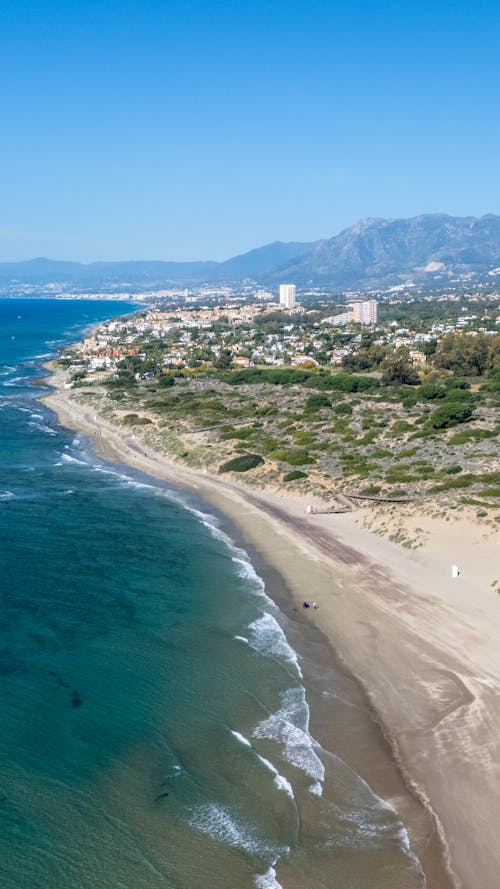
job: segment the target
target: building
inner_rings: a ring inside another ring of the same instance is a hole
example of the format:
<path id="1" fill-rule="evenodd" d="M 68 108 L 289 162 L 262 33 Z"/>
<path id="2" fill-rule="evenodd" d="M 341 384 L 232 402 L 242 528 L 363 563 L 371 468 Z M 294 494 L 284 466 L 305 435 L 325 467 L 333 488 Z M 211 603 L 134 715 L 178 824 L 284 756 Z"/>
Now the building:
<path id="1" fill-rule="evenodd" d="M 260 300 L 266 300 L 271 301 L 273 298 L 273 294 L 271 291 L 263 290 L 257 290 L 254 294 L 254 298 Z"/>
<path id="2" fill-rule="evenodd" d="M 283 308 L 290 309 L 295 307 L 296 303 L 296 286 L 292 284 L 280 284 L 279 294 L 280 298 L 280 306 Z"/>
<path id="3" fill-rule="evenodd" d="M 349 303 L 348 308 L 350 315 L 350 319 L 353 323 L 368 324 L 377 324 L 377 313 L 378 305 L 375 300 L 368 300 L 366 301 Z"/>

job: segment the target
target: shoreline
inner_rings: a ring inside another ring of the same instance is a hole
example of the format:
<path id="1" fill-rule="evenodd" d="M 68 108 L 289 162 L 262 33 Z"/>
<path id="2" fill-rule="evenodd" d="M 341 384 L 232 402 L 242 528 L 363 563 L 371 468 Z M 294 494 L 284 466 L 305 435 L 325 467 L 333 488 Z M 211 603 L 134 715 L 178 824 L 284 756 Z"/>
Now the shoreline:
<path id="1" fill-rule="evenodd" d="M 56 390 L 41 399 L 65 426 L 88 436 L 98 454 L 190 491 L 225 514 L 260 560 L 282 579 L 296 611 L 292 618 L 298 626 L 312 626 L 324 637 L 332 656 L 361 687 L 408 790 L 408 799 L 387 800 L 398 810 L 426 874 L 428 889 L 451 887 L 496 889 L 499 860 L 495 847 L 495 812 L 500 780 L 495 773 L 500 733 L 500 699 L 495 681 L 500 679 L 500 656 L 494 650 L 494 622 L 500 631 L 498 595 L 492 587 L 495 556 L 494 539 L 481 540 L 481 529 L 453 529 L 433 519 L 440 541 L 437 553 L 428 545 L 415 553 L 358 528 L 354 514 L 305 516 L 306 500 L 253 489 L 184 466 L 152 451 L 127 429 L 118 427 L 76 401 L 73 390 L 64 390 L 64 374 L 57 370 L 48 383 Z M 459 580 L 451 580 L 449 567 L 457 550 L 464 569 Z M 386 774 L 374 788 L 384 799 L 391 782 Z M 301 611 L 304 598 L 317 601 L 320 608 Z M 320 724 L 312 726 L 313 734 L 321 740 Z M 427 819 L 420 819 L 416 808 L 425 809 Z"/>

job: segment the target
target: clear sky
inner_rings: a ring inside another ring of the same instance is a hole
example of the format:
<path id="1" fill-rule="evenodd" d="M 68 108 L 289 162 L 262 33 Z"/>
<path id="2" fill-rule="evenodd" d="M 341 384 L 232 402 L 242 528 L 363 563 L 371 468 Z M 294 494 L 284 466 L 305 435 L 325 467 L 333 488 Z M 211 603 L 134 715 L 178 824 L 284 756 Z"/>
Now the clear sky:
<path id="1" fill-rule="evenodd" d="M 0 27 L 1 156 L 0 175 L 0 261 L 43 256 L 79 260 L 147 258 L 168 259 L 221 259 L 273 240 L 309 240 L 331 236 L 364 216 L 406 216 L 441 211 L 463 216 L 500 211 L 500 16 L 498 0 L 394 2 L 262 0 L 63 0 L 2 0 Z"/>

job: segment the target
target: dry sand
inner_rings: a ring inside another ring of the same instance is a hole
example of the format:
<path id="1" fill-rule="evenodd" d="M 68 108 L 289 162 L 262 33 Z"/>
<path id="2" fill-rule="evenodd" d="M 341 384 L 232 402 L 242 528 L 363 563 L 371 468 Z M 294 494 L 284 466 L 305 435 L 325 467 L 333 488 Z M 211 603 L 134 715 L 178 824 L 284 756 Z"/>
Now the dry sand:
<path id="1" fill-rule="evenodd" d="M 337 656 L 364 688 L 408 787 L 426 807 L 442 843 L 449 880 L 435 860 L 436 836 L 416 837 L 417 851 L 426 866 L 429 888 L 453 885 L 462 889 L 497 889 L 500 885 L 500 845 L 497 839 L 497 811 L 500 800 L 500 644 L 500 536 L 454 514 L 450 522 L 417 516 L 426 543 L 417 551 L 408 550 L 359 528 L 355 514 L 305 515 L 306 501 L 247 488 L 185 467 L 153 452 L 128 430 L 120 428 L 78 403 L 73 392 L 63 389 L 59 373 L 51 382 L 60 388 L 44 399 L 63 425 L 91 436 L 94 448 L 105 458 L 131 465 L 137 469 L 190 490 L 225 513 L 240 530 L 244 538 L 283 577 L 298 609 L 306 598 L 320 607 L 302 612 L 300 618 L 316 624 L 327 637 Z M 404 818 L 413 818 L 401 800 L 392 800 Z M 451 579 L 451 564 L 459 564 L 460 577 Z"/>

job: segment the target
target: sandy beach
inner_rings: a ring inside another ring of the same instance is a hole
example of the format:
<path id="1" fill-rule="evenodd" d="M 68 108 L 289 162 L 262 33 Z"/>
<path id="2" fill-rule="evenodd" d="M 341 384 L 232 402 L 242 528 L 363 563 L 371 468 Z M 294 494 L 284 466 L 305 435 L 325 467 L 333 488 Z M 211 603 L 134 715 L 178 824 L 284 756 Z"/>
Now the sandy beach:
<path id="1" fill-rule="evenodd" d="M 43 399 L 64 426 L 89 436 L 95 450 L 106 459 L 123 463 L 193 492 L 225 514 L 261 559 L 282 577 L 290 597 L 288 609 L 298 623 L 313 625 L 324 635 L 334 655 L 359 682 L 382 729 L 409 793 L 398 791 L 396 782 L 368 767 L 366 777 L 377 792 L 393 804 L 408 827 L 414 851 L 423 863 L 429 889 L 453 886 L 463 889 L 498 889 L 500 856 L 496 833 L 496 814 L 500 790 L 500 603 L 497 581 L 500 577 L 500 533 L 455 514 L 448 520 L 418 515 L 403 519 L 418 528 L 424 544 L 417 550 L 405 549 L 360 527 L 359 513 L 311 515 L 305 512 L 310 501 L 254 489 L 187 468 L 150 450 L 130 429 L 118 427 L 78 402 L 76 393 L 63 387 L 64 377 L 58 371 L 50 381 L 56 390 Z M 312 709 L 312 730 L 321 741 L 323 713 Z M 452 564 L 460 566 L 460 577 L 452 578 Z M 301 607 L 304 600 L 317 603 L 318 609 Z M 397 512 L 391 520 L 397 526 L 399 520 Z"/>

